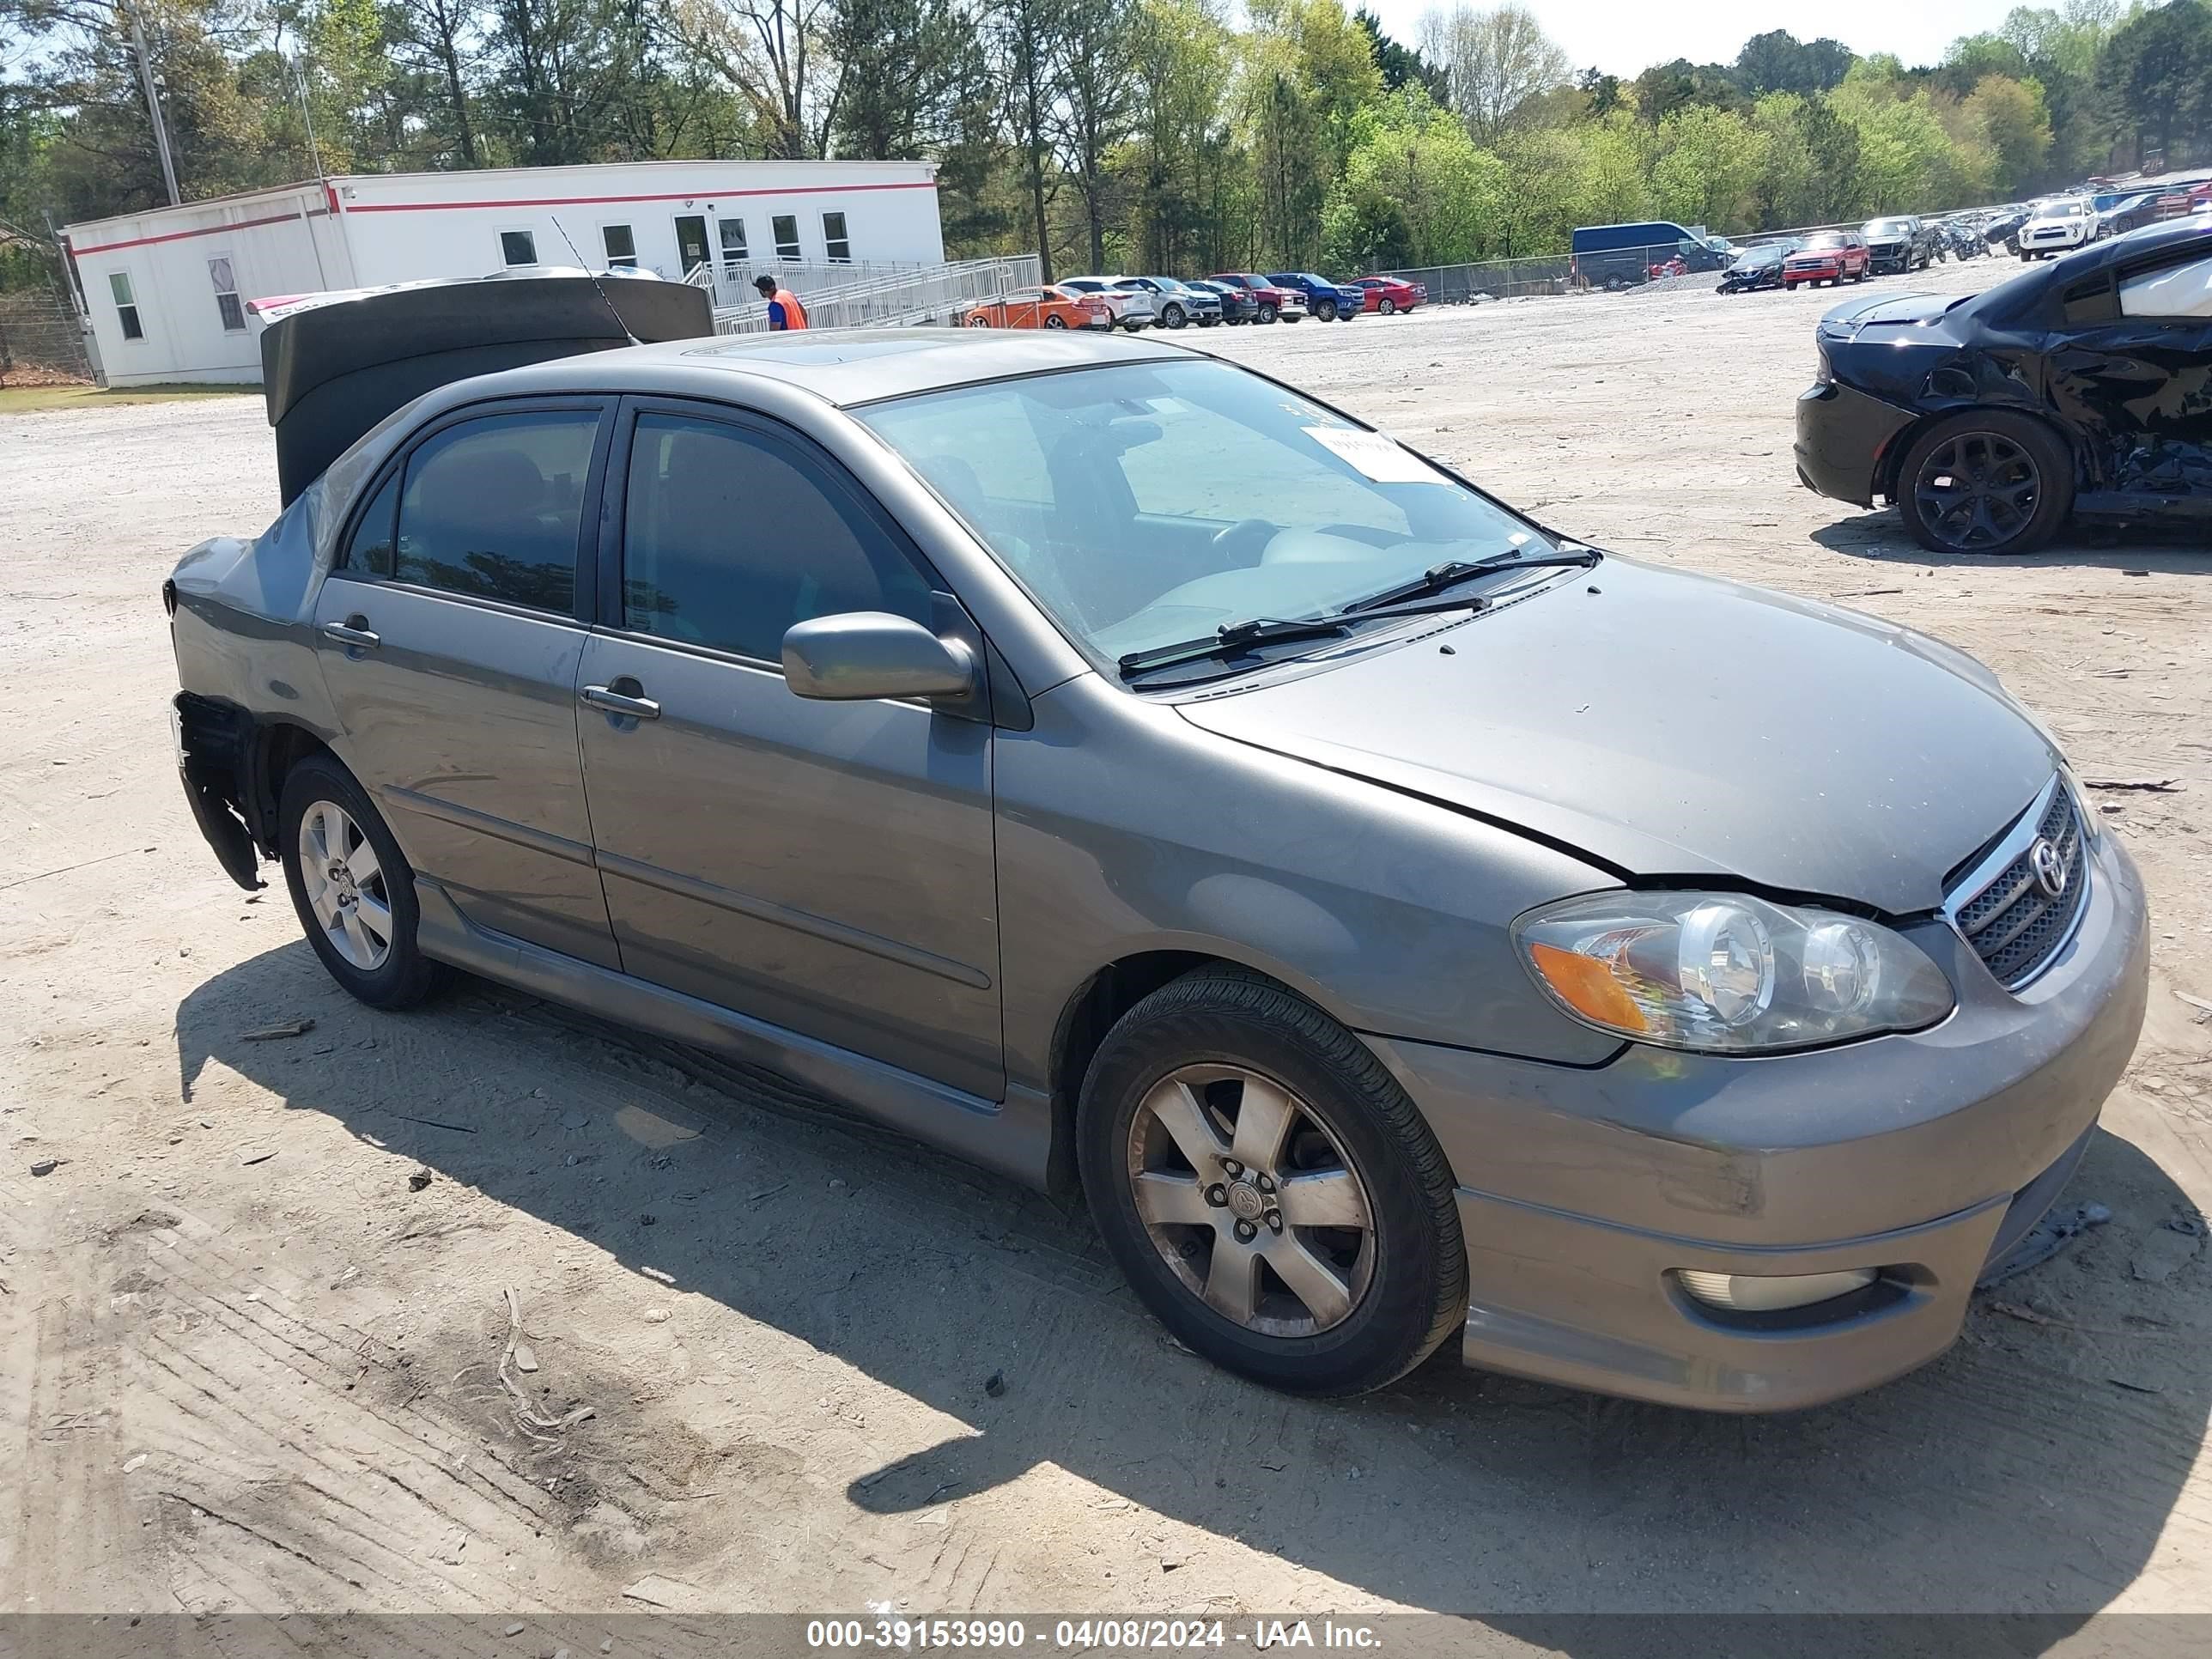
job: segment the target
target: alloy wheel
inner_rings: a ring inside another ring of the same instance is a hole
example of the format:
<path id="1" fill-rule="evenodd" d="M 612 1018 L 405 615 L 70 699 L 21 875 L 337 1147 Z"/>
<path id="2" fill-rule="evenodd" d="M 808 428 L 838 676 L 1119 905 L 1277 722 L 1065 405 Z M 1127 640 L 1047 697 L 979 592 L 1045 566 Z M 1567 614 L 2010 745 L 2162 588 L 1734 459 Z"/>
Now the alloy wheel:
<path id="1" fill-rule="evenodd" d="M 1921 519 L 1944 544 L 1963 550 L 1990 551 L 2002 548 L 2022 533 L 2033 516 L 2043 490 L 2041 471 L 2034 458 L 2023 446 L 1996 433 L 1966 430 L 1931 449 L 1913 482 L 1915 500 Z"/>
<path id="2" fill-rule="evenodd" d="M 1154 1085 L 1132 1116 L 1126 1167 L 1135 1207 L 1156 1249 L 1182 1283 L 1217 1314 L 1257 1334 L 1295 1338 L 1326 1332 L 1351 1316 L 1369 1288 L 1376 1264 L 1376 1235 L 1369 1194 L 1336 1134 L 1313 1106 L 1276 1081 L 1243 1066 L 1205 1063 L 1179 1068 Z"/>
<path id="3" fill-rule="evenodd" d="M 327 799 L 313 802 L 302 816 L 299 833 L 299 869 L 310 908 L 333 948 L 352 966 L 370 973 L 381 967 L 391 953 L 394 928 L 390 895 L 375 848 L 344 808 Z"/>

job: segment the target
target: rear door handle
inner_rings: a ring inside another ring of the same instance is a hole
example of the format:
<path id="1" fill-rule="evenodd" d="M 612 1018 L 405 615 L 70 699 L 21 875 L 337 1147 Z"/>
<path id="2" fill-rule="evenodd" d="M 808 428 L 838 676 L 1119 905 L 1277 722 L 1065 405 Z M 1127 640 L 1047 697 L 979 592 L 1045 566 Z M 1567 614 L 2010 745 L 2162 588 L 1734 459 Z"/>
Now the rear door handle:
<path id="1" fill-rule="evenodd" d="M 353 625 L 357 622 L 366 622 L 365 618 L 356 617 L 345 623 L 332 622 L 324 624 L 320 631 L 325 638 L 350 648 L 366 650 L 377 648 L 380 644 L 380 635 L 363 626 Z"/>
<path id="2" fill-rule="evenodd" d="M 580 693 L 580 701 L 587 705 L 610 714 L 644 720 L 658 719 L 661 713 L 660 704 L 646 697 L 617 692 L 605 685 L 586 685 Z"/>

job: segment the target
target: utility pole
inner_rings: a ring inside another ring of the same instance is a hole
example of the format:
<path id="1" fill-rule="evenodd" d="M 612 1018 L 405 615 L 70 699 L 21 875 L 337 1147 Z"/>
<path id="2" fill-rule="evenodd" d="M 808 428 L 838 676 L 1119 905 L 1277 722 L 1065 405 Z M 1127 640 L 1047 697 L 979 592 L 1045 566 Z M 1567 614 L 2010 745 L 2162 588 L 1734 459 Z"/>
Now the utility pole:
<path id="1" fill-rule="evenodd" d="M 294 76 L 301 107 L 307 137 L 309 145 L 313 168 L 319 180 L 324 178 L 324 171 L 313 126 L 308 88 L 303 60 L 296 57 L 288 60 Z"/>
<path id="2" fill-rule="evenodd" d="M 140 17 L 133 0 L 118 0 L 128 16 L 143 92 L 148 105 L 158 154 L 170 204 L 179 205 L 181 199 L 159 91 Z"/>

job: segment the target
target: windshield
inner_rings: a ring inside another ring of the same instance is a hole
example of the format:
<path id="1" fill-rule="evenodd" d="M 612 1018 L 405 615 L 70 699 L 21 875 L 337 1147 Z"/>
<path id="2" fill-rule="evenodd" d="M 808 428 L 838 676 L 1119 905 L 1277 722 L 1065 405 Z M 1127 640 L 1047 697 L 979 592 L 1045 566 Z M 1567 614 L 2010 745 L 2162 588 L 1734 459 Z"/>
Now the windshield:
<path id="1" fill-rule="evenodd" d="M 1903 219 L 1884 219 L 1873 222 L 1866 227 L 1869 234 L 1888 235 L 1906 234 L 1910 228 L 1909 222 Z"/>
<path id="2" fill-rule="evenodd" d="M 1845 238 L 1841 232 L 1819 232 L 1807 238 L 1801 251 L 1817 251 L 1838 248 L 1844 245 Z"/>
<path id="3" fill-rule="evenodd" d="M 1255 618 L 1305 618 L 1413 580 L 1441 564 L 1555 550 L 1530 526 L 1381 436 L 1261 378 L 1216 361 L 1131 363 L 901 398 L 854 410 L 934 489 L 1074 641 L 1109 661 Z"/>
<path id="4" fill-rule="evenodd" d="M 2083 205 L 2079 200 L 2074 200 L 2048 204 L 2040 210 L 2040 217 L 2057 218 L 2083 216 Z"/>

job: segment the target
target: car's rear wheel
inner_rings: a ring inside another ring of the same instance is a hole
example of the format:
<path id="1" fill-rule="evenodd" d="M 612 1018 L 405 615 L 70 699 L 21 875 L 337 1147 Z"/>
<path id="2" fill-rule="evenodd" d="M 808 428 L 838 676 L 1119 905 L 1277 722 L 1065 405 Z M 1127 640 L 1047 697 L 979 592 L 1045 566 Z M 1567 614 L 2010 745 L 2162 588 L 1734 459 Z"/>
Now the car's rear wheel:
<path id="1" fill-rule="evenodd" d="M 1139 1296 L 1178 1339 L 1213 1362 L 1272 1387 L 1316 1395 L 1355 1393 L 1391 1382 L 1431 1354 L 1466 1318 L 1466 1264 L 1450 1172 L 1426 1121 L 1368 1048 L 1317 1009 L 1273 982 L 1229 969 L 1191 974 L 1143 1000 L 1114 1027 L 1085 1078 L 1076 1129 L 1087 1200 L 1109 1248 Z"/>
<path id="2" fill-rule="evenodd" d="M 279 805 L 280 856 L 290 896 L 310 945 L 334 979 L 356 999 L 374 1006 L 395 1010 L 419 1002 L 442 985 L 448 970 L 422 955 L 416 945 L 417 910 L 411 870 L 388 829 L 356 781 L 333 757 L 318 753 L 303 759 L 285 775 Z"/>
<path id="3" fill-rule="evenodd" d="M 2014 554 L 2032 551 L 2051 540 L 2070 511 L 2074 481 L 2071 459 L 2056 434 L 2036 420 L 2007 411 L 1990 410 L 1962 415 L 1938 424 L 1913 442 L 1900 465 L 1897 495 L 1900 513 L 1917 541 L 1934 550 L 1955 553 Z"/>
<path id="4" fill-rule="evenodd" d="M 1043 326 L 1048 329 L 1057 330 L 1065 330 L 1067 325 L 1065 317 L 1056 314 L 1048 314 L 1043 320 Z"/>

